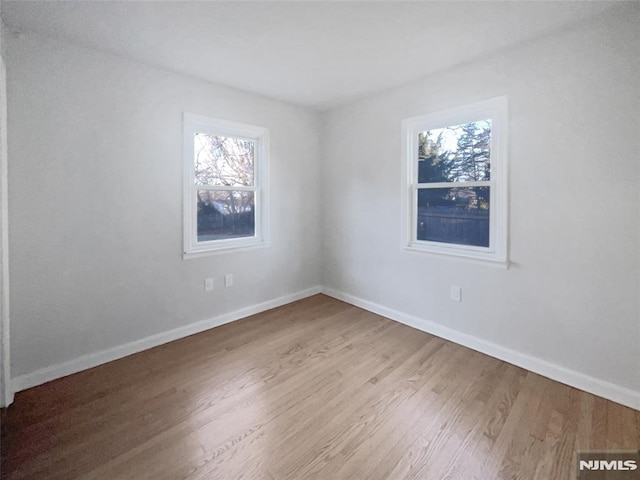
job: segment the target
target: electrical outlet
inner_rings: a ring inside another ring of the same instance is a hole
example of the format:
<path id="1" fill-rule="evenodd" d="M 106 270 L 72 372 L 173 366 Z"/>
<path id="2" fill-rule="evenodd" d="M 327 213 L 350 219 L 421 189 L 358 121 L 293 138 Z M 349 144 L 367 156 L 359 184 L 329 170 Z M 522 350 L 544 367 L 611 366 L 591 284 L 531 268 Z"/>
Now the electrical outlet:
<path id="1" fill-rule="evenodd" d="M 226 274 L 224 279 L 225 281 L 225 287 L 229 287 L 233 286 L 233 274 Z"/>
<path id="2" fill-rule="evenodd" d="M 206 278 L 204 283 L 204 287 L 205 291 L 212 291 L 214 288 L 214 279 L 212 278 Z"/>
<path id="3" fill-rule="evenodd" d="M 462 300 L 462 294 L 461 287 L 457 286 L 451 286 L 450 291 L 450 298 L 452 301 L 461 302 Z"/>

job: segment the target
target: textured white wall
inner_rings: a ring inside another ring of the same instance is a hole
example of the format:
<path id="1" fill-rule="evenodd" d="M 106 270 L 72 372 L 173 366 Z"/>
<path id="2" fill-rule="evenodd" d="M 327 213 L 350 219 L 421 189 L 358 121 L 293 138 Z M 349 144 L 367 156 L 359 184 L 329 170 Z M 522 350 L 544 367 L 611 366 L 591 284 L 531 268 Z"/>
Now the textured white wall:
<path id="1" fill-rule="evenodd" d="M 640 100 L 638 3 L 612 10 L 598 20 L 419 81 L 329 112 L 323 124 L 323 285 L 456 330 L 635 391 L 640 391 L 639 239 Z M 505 94 L 509 96 L 510 228 L 511 270 L 451 258 L 403 251 L 400 247 L 401 121 L 406 118 Z M 448 297 L 451 284 L 463 287 L 463 303 L 452 303 Z"/>
<path id="2" fill-rule="evenodd" d="M 318 113 L 93 51 L 26 35 L 8 39 L 9 148 L 11 283 L 13 377 L 174 328 L 315 286 L 319 279 L 319 158 Z M 271 136 L 271 247 L 183 261 L 182 257 L 182 111 L 269 127 Z M 215 276 L 216 287 L 213 293 L 204 293 L 204 278 Z M 234 273 L 234 287 L 223 288 L 223 274 Z"/>

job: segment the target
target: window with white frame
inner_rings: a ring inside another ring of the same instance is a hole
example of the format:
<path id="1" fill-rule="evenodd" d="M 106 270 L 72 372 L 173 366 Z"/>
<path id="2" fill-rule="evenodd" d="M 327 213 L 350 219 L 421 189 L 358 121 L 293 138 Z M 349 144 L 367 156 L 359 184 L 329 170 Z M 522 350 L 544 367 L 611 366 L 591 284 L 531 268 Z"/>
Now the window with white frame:
<path id="1" fill-rule="evenodd" d="M 269 133 L 266 128 L 184 113 L 184 252 L 187 256 L 260 245 L 268 241 L 267 209 L 268 205 L 267 188 L 267 173 L 269 149 Z"/>
<path id="2" fill-rule="evenodd" d="M 403 120 L 403 246 L 408 249 L 461 256 L 506 263 L 507 259 L 507 179 L 506 169 L 507 113 L 507 97 L 499 97 L 469 105 Z"/>

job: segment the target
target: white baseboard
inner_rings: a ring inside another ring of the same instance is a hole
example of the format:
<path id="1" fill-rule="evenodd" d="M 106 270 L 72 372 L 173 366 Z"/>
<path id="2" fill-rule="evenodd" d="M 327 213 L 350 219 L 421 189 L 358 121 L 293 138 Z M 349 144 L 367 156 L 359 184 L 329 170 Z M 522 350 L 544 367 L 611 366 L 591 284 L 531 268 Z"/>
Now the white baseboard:
<path id="1" fill-rule="evenodd" d="M 520 367 L 551 379 L 638 410 L 640 410 L 640 392 L 635 391 L 496 344 L 424 319 L 419 318 L 352 295 L 329 288 L 318 286 L 191 324 L 102 351 L 86 355 L 64 363 L 44 368 L 12 379 L 11 383 L 12 393 L 20 391 L 130 355 L 255 314 L 320 293 L 327 295 L 417 329 L 437 336 Z"/>
<path id="2" fill-rule="evenodd" d="M 84 370 L 140 352 L 157 346 L 225 324 L 320 293 L 322 288 L 318 286 L 311 288 L 214 317 L 128 343 L 102 351 L 85 355 L 80 357 L 57 365 L 53 365 L 12 379 L 11 384 L 13 392 L 17 392 Z"/>
<path id="3" fill-rule="evenodd" d="M 428 333 L 453 342 L 525 369 L 551 379 L 635 409 L 640 411 L 640 392 L 629 389 L 561 366 L 499 345 L 427 320 L 422 319 L 334 289 L 323 287 L 322 293 Z"/>

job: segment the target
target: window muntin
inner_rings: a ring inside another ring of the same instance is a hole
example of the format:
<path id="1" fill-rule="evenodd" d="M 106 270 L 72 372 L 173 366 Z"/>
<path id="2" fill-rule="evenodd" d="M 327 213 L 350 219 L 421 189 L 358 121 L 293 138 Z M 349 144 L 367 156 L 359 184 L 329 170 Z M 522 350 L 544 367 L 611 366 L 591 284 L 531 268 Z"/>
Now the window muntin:
<path id="1" fill-rule="evenodd" d="M 184 256 L 259 245 L 267 242 L 266 208 L 267 204 L 266 185 L 268 146 L 268 129 L 190 114 L 185 114 L 184 121 L 185 162 L 184 237 Z"/>
<path id="2" fill-rule="evenodd" d="M 403 196 L 403 246 L 408 249 L 450 254 L 502 262 L 506 262 L 506 166 L 505 161 L 506 143 L 506 97 L 494 99 L 438 113 L 408 119 L 403 122 L 404 165 Z"/>

